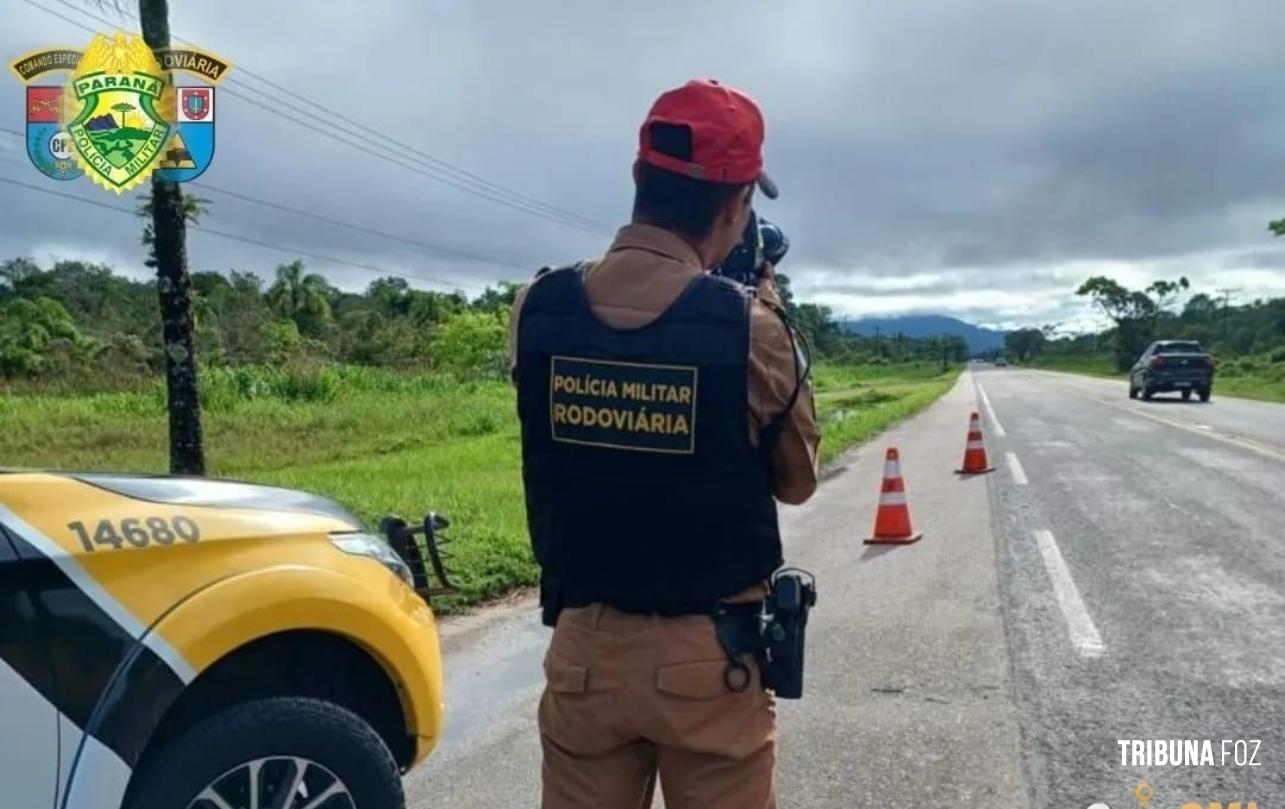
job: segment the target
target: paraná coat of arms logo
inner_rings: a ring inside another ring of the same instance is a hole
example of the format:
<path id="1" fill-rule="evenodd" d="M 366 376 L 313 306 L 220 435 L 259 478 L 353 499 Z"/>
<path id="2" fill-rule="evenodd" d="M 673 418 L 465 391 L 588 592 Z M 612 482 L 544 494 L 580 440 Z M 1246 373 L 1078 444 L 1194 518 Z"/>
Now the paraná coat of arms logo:
<path id="1" fill-rule="evenodd" d="M 55 179 L 74 179 L 87 174 L 93 182 L 118 194 L 137 186 L 153 174 L 179 183 L 194 179 L 208 169 L 214 154 L 215 86 L 231 68 L 227 62 L 202 50 L 170 48 L 152 51 L 139 35 L 116 31 L 113 35 L 97 35 L 84 52 L 65 48 L 34 51 L 11 63 L 14 72 L 26 85 L 27 152 L 38 170 Z M 62 86 L 32 82 L 53 71 L 70 72 L 70 79 Z M 208 84 L 182 86 L 174 83 L 175 72 L 198 78 Z"/>
<path id="2" fill-rule="evenodd" d="M 150 176 L 167 141 L 172 123 L 157 108 L 162 102 L 165 82 L 159 62 L 140 37 L 117 33 L 112 41 L 98 35 L 83 55 L 70 81 L 71 95 L 64 94 L 64 103 L 70 107 L 68 132 L 72 140 L 74 158 L 94 182 L 117 192 L 128 190 Z"/>

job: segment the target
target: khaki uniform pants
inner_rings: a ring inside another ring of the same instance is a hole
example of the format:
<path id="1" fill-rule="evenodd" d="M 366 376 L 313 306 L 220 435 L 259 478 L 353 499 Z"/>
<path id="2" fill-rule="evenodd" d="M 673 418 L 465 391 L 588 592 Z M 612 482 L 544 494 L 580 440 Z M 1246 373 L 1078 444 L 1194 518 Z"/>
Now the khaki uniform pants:
<path id="1" fill-rule="evenodd" d="M 754 677 L 745 692 L 731 692 L 723 681 L 727 661 L 708 616 L 659 617 L 628 614 L 600 605 L 565 610 L 560 616 L 545 663 L 547 685 L 538 711 L 543 753 L 543 809 L 643 809 L 650 807 L 658 775 L 667 809 L 774 809 L 775 713 L 774 700 L 760 685 L 757 665 L 750 664 Z"/>

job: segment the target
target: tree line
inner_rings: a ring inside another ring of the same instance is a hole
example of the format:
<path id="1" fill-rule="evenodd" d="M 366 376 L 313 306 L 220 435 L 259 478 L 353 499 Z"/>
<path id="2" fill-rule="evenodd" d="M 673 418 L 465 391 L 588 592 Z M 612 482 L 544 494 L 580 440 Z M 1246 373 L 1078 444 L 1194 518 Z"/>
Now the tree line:
<path id="1" fill-rule="evenodd" d="M 252 271 L 190 273 L 195 355 L 206 366 L 274 365 L 327 362 L 448 372 L 464 378 L 503 378 L 507 368 L 507 328 L 516 285 L 501 283 L 472 298 L 461 293 L 421 290 L 396 277 L 378 278 L 361 291 L 344 291 L 297 260 L 276 266 L 269 281 Z M 78 389 L 117 389 L 148 381 L 166 370 L 167 351 L 162 314 L 156 305 L 159 281 L 131 279 L 105 265 L 65 259 L 43 268 L 27 257 L 0 262 L 0 380 L 56 380 Z M 844 362 L 963 361 L 968 349 L 961 337 L 918 340 L 897 336 L 880 339 L 845 334 L 828 307 L 796 301 L 784 276 L 780 287 L 787 310 L 816 357 Z"/>
<path id="2" fill-rule="evenodd" d="M 1056 324 L 1010 331 L 1004 336 L 1008 357 L 1023 362 L 1043 356 L 1083 356 L 1110 354 L 1117 370 L 1128 370 L 1151 342 L 1158 339 L 1196 340 L 1220 358 L 1270 354 L 1274 361 L 1285 360 L 1285 298 L 1257 299 L 1250 302 L 1233 304 L 1228 297 L 1202 291 L 1192 294 L 1180 308 L 1175 305 L 1180 295 L 1191 288 L 1187 279 L 1159 280 L 1142 289 L 1130 289 L 1105 276 L 1096 276 L 1087 280 L 1076 290 L 1108 318 L 1112 325 L 1101 332 L 1058 336 Z"/>
<path id="3" fill-rule="evenodd" d="M 190 273 L 195 353 L 202 364 L 219 366 L 324 361 L 393 367 L 439 368 L 467 376 L 501 375 L 505 366 L 507 317 L 515 289 L 505 284 L 470 299 L 461 293 L 414 290 L 403 278 L 379 278 L 361 292 L 342 291 L 296 260 L 277 266 L 270 282 L 249 271 Z M 134 280 L 103 265 L 65 259 L 45 269 L 25 257 L 0 262 L 0 378 L 80 379 L 86 387 L 118 388 L 165 370 L 167 341 L 156 301 L 158 280 Z"/>
<path id="4" fill-rule="evenodd" d="M 1107 276 L 1093 276 L 1080 285 L 1075 294 L 1087 298 L 1113 324 L 1102 332 L 1056 337 L 1057 324 L 1008 332 L 1005 338 L 1005 350 L 1013 358 L 1023 362 L 1043 355 L 1080 356 L 1111 352 L 1117 371 L 1127 371 L 1151 342 L 1157 339 L 1177 339 L 1196 340 L 1213 353 L 1233 358 L 1244 355 L 1270 354 L 1271 362 L 1285 362 L 1285 298 L 1261 299 L 1232 305 L 1229 291 L 1197 292 L 1186 300 L 1181 310 L 1175 311 L 1176 301 L 1192 287 L 1186 277 L 1170 280 L 1158 280 L 1142 289 L 1129 289 Z M 1268 223 L 1268 231 L 1277 237 L 1285 237 L 1285 217 Z"/>

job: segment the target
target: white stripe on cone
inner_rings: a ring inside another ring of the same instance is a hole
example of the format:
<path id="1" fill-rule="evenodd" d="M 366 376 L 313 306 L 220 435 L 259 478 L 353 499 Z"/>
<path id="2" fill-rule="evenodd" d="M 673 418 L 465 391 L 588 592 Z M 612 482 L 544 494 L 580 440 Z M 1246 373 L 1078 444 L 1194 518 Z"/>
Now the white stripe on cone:
<path id="1" fill-rule="evenodd" d="M 879 506 L 902 506 L 906 505 L 906 498 L 904 492 L 882 492 L 880 497 Z"/>
<path id="2" fill-rule="evenodd" d="M 899 462 L 894 460 L 890 460 L 885 462 L 884 478 L 885 480 L 902 478 L 901 477 Z"/>
<path id="3" fill-rule="evenodd" d="M 966 445 L 966 449 L 971 450 L 979 450 L 984 449 L 984 443 L 981 441 L 969 441 Z"/>

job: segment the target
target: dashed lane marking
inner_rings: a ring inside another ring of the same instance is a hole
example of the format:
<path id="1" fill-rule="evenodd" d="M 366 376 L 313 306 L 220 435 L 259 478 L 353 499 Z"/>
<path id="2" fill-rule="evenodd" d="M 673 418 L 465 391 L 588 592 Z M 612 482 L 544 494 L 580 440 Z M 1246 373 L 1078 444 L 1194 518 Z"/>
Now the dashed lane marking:
<path id="1" fill-rule="evenodd" d="M 1052 533 L 1047 530 L 1035 530 L 1034 536 L 1052 585 L 1054 594 L 1066 622 L 1071 643 L 1081 657 L 1094 658 L 1102 656 L 1106 648 L 1071 576 Z"/>
<path id="2" fill-rule="evenodd" d="M 1017 456 L 1014 452 L 1008 451 L 1006 457 L 1009 468 L 1015 483 L 1023 486 L 1028 485 L 1029 481 L 1025 472 Z"/>
<path id="3" fill-rule="evenodd" d="M 989 418 L 994 428 L 994 431 L 997 437 L 1006 437 L 1007 433 L 999 421 L 987 395 L 983 386 L 978 381 L 977 389 Z"/>

